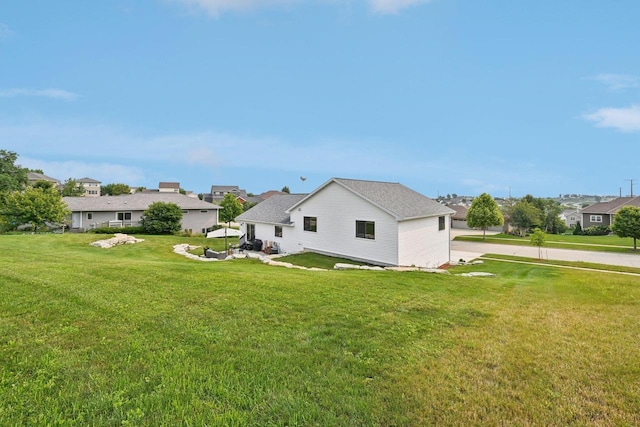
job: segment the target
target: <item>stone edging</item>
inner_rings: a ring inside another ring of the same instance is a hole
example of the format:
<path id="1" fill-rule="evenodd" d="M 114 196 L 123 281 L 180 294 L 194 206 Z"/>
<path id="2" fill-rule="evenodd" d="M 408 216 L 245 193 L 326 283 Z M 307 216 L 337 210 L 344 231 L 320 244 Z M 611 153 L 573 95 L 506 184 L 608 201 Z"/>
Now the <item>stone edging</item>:
<path id="1" fill-rule="evenodd" d="M 194 246 L 186 244 L 178 244 L 173 246 L 173 252 L 193 260 L 209 262 L 214 262 L 238 259 L 255 259 L 271 266 L 277 266 L 296 269 L 314 271 L 332 271 L 327 269 L 315 268 L 309 268 L 292 264 L 287 262 L 282 262 L 260 253 L 255 252 L 251 252 L 239 254 L 233 254 L 222 260 L 200 256 L 193 254 L 188 251 L 200 248 L 200 246 Z M 416 271 L 443 274 L 449 274 L 447 270 L 410 267 L 383 267 L 360 265 L 341 263 L 336 263 L 333 270 L 347 270 L 351 269 L 356 270 L 383 271 Z"/>

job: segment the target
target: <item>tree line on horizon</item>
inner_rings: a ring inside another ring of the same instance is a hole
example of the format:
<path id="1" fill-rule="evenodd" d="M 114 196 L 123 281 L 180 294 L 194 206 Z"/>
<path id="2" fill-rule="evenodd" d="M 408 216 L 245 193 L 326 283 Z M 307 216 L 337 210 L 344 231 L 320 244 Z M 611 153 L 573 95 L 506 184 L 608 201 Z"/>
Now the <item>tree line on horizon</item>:
<path id="1" fill-rule="evenodd" d="M 0 231 L 8 231 L 25 224 L 31 224 L 35 231 L 49 223 L 58 223 L 63 224 L 71 213 L 61 197 L 82 195 L 84 190 L 76 180 L 69 178 L 59 190 L 49 181 L 40 181 L 28 186 L 28 172 L 44 173 L 40 170 L 30 170 L 17 164 L 18 154 L 4 149 L 0 149 Z M 558 215 L 563 211 L 560 203 L 555 200 L 547 198 L 537 198 L 529 194 L 518 200 L 505 199 L 502 209 L 488 193 L 484 193 L 474 199 L 467 213 L 467 224 L 473 228 L 480 228 L 485 232 L 490 227 L 510 224 L 519 235 L 528 234 L 538 229 L 545 233 L 558 234 L 567 232 L 567 226 Z M 635 249 L 637 238 L 640 238 L 640 207 L 626 206 L 615 215 L 611 230 L 621 237 L 633 237 Z M 172 232 L 175 228 L 176 216 L 173 208 L 154 206 L 154 212 L 163 212 L 173 225 L 165 227 L 159 227 L 157 218 L 146 223 L 156 224 L 148 230 Z M 229 200 L 222 204 L 223 222 L 232 221 L 243 209 Z M 108 184 L 103 187 L 102 194 L 117 195 L 130 193 L 130 188 L 125 184 Z M 288 192 L 288 187 L 284 187 L 282 191 Z"/>

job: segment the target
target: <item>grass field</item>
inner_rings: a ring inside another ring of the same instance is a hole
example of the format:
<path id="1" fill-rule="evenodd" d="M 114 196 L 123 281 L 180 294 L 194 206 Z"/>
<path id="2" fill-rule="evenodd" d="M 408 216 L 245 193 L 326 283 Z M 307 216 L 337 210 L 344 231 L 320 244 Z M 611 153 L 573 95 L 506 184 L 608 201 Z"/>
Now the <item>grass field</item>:
<path id="1" fill-rule="evenodd" d="M 636 253 L 640 255 L 640 251 L 633 251 L 633 238 L 623 238 L 613 235 L 602 236 L 560 235 L 547 234 L 544 246 L 553 248 L 585 250 L 627 253 Z M 454 240 L 494 243 L 530 246 L 532 244 L 529 237 L 522 237 L 505 234 L 496 234 L 494 235 L 487 235 L 483 241 L 483 235 L 467 235 L 457 236 Z"/>
<path id="2" fill-rule="evenodd" d="M 0 235 L 0 425 L 422 426 L 427 425 L 640 425 L 640 356 L 637 345 L 640 334 L 640 283 L 636 277 L 497 262 L 451 268 L 451 275 L 361 271 L 308 271 L 267 266 L 257 261 L 196 262 L 172 253 L 173 243 L 212 244 L 202 238 L 146 237 L 143 243 L 107 249 L 94 248 L 87 244 L 104 236 L 86 235 Z M 497 274 L 495 278 L 469 278 L 454 274 L 479 269 Z"/>

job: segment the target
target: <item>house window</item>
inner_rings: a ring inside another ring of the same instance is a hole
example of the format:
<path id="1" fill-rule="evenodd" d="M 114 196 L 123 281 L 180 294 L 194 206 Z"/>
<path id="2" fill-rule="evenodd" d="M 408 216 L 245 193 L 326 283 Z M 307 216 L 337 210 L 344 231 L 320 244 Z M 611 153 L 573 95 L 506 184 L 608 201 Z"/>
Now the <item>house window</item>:
<path id="1" fill-rule="evenodd" d="M 305 215 L 304 220 L 304 228 L 303 226 L 304 231 L 318 232 L 317 231 L 317 217 L 306 217 Z"/>
<path id="2" fill-rule="evenodd" d="M 130 212 L 118 212 L 117 215 L 117 220 L 122 221 L 130 221 L 132 218 L 132 213 Z"/>
<path id="3" fill-rule="evenodd" d="M 275 226 L 275 237 L 282 237 L 282 226 Z"/>
<path id="4" fill-rule="evenodd" d="M 375 239 L 375 222 L 371 221 L 360 221 L 356 220 L 356 237 L 358 238 L 371 239 Z"/>
<path id="5" fill-rule="evenodd" d="M 255 239 L 255 224 L 247 224 L 246 227 L 246 237 L 247 241 L 250 241 Z"/>
<path id="6" fill-rule="evenodd" d="M 183 215 L 184 214 L 188 214 L 190 212 L 187 210 L 182 210 Z"/>
<path id="7" fill-rule="evenodd" d="M 87 212 L 87 218 L 88 220 L 92 220 L 93 218 L 93 213 L 89 212 L 88 214 Z"/>
<path id="8" fill-rule="evenodd" d="M 591 215 L 590 218 L 590 222 L 595 223 L 602 223 L 602 215 Z"/>
<path id="9" fill-rule="evenodd" d="M 208 210 L 202 210 L 199 212 L 204 213 L 208 213 Z"/>
<path id="10" fill-rule="evenodd" d="M 439 231 L 445 230 L 446 229 L 445 216 L 441 216 L 438 218 L 439 224 Z"/>

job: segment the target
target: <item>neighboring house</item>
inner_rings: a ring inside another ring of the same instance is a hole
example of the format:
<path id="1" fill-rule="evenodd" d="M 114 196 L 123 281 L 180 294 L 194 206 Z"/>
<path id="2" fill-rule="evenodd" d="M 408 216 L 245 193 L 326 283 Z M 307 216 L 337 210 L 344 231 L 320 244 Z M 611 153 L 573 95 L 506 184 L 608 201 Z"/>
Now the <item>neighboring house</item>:
<path id="1" fill-rule="evenodd" d="M 467 222 L 467 215 L 468 209 L 466 206 L 458 205 L 449 205 L 447 206 L 455 211 L 451 218 L 451 224 L 452 228 L 459 229 L 469 229 Z"/>
<path id="2" fill-rule="evenodd" d="M 583 229 L 594 226 L 610 226 L 613 222 L 614 215 L 624 206 L 631 206 L 640 207 L 640 197 L 620 197 L 609 201 L 597 203 L 591 205 L 583 209 L 581 213 L 582 221 L 581 225 Z"/>
<path id="3" fill-rule="evenodd" d="M 262 193 L 257 196 L 260 200 L 261 201 L 263 201 L 275 195 L 285 195 L 290 193 L 288 193 L 276 190 L 270 190 Z"/>
<path id="4" fill-rule="evenodd" d="M 218 224 L 218 211 L 221 207 L 178 193 L 136 193 L 127 195 L 113 196 L 106 196 L 94 198 L 84 197 L 64 197 L 63 199 L 72 212 L 71 219 L 71 229 L 82 230 L 104 227 L 138 226 L 144 211 L 154 202 L 175 203 L 183 210 L 182 229 L 197 234 L 205 234 L 208 228 Z"/>
<path id="5" fill-rule="evenodd" d="M 84 195 L 87 197 L 99 197 L 101 194 L 101 182 L 97 180 L 86 177 L 76 180 L 78 185 L 84 188 Z"/>
<path id="6" fill-rule="evenodd" d="M 450 218 L 454 211 L 398 183 L 381 182 L 332 178 L 310 194 L 274 195 L 237 217 L 248 240 L 254 238 L 276 244 L 282 253 L 293 253 L 307 251 L 322 253 L 380 265 L 432 267 L 437 267 L 450 262 Z"/>
<path id="7" fill-rule="evenodd" d="M 461 205 L 446 205 L 455 211 L 451 219 L 451 224 L 452 228 L 457 229 L 466 229 L 471 230 L 472 228 L 468 226 L 467 220 L 467 216 L 469 207 Z M 487 227 L 487 231 L 505 232 L 509 231 L 509 224 L 503 224 L 503 225 Z"/>
<path id="8" fill-rule="evenodd" d="M 159 185 L 158 191 L 161 193 L 180 193 L 180 183 L 178 182 L 160 182 Z"/>
<path id="9" fill-rule="evenodd" d="M 54 186 L 57 189 L 61 188 L 62 184 L 59 180 L 40 173 L 32 172 L 28 172 L 28 184 L 31 186 L 40 181 L 51 182 Z"/>
<path id="10" fill-rule="evenodd" d="M 244 189 L 241 189 L 237 186 L 220 186 L 212 185 L 210 194 L 204 194 L 203 199 L 207 202 L 219 204 L 227 193 L 231 193 L 235 195 L 237 200 L 243 203 L 248 200 L 249 197 Z"/>
<path id="11" fill-rule="evenodd" d="M 568 228 L 574 228 L 577 224 L 577 222 L 581 221 L 581 214 L 579 210 L 575 209 L 569 209 L 563 211 L 559 216 Z"/>

